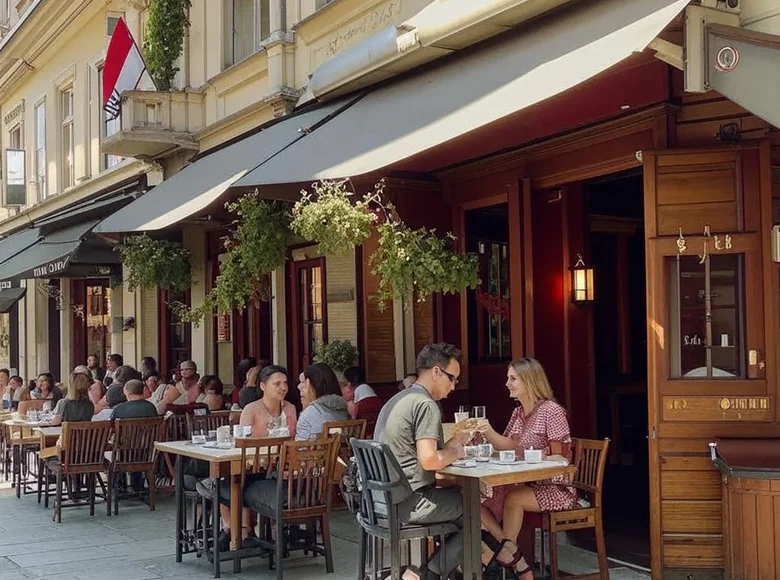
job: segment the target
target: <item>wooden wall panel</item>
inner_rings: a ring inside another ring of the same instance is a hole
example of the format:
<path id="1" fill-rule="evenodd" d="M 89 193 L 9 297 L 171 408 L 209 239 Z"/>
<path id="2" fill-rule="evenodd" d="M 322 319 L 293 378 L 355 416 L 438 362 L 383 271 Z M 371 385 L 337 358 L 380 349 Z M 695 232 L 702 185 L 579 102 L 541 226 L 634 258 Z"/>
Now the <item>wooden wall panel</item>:
<path id="1" fill-rule="evenodd" d="M 721 501 L 662 500 L 661 505 L 662 516 L 664 525 L 663 530 L 665 535 L 670 534 L 722 534 L 722 522 Z"/>
<path id="2" fill-rule="evenodd" d="M 363 359 L 368 382 L 373 383 L 391 382 L 396 381 L 395 354 L 394 315 L 392 305 L 387 305 L 383 312 L 374 297 L 378 289 L 378 279 L 371 274 L 371 268 L 367 260 L 363 260 L 363 293 L 364 331 L 365 343 Z M 363 244 L 364 255 L 369 256 L 376 250 L 378 240 L 375 234 Z"/>
<path id="3" fill-rule="evenodd" d="M 414 351 L 416 355 L 424 346 L 435 341 L 434 312 L 434 300 L 430 296 L 427 300 L 420 302 L 415 300 L 413 306 L 414 332 Z"/>

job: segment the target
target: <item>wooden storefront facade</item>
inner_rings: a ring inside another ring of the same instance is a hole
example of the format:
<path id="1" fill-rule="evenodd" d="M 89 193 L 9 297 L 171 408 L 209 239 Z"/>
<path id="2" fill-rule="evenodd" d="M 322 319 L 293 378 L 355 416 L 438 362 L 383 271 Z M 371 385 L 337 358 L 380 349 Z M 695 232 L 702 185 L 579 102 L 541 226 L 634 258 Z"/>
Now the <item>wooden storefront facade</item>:
<path id="1" fill-rule="evenodd" d="M 489 283 L 478 290 L 414 304 L 414 347 L 436 338 L 453 342 L 465 351 L 461 387 L 445 403 L 446 414 L 461 404 L 486 404 L 491 422 L 502 428 L 511 413 L 504 385 L 507 361 L 523 356 L 535 356 L 545 365 L 558 399 L 568 410 L 575 437 L 613 436 L 610 428 L 621 430 L 614 400 L 641 400 L 647 423 L 640 426 L 643 451 L 634 443 L 634 460 L 650 482 L 635 498 L 649 514 L 652 578 L 721 578 L 726 561 L 719 473 L 711 465 L 707 444 L 716 436 L 780 436 L 776 407 L 778 267 L 772 260 L 770 233 L 780 218 L 773 195 L 772 160 L 780 158 L 780 138 L 768 124 L 716 94 L 685 95 L 680 73 L 657 60 L 640 55 L 570 92 L 391 168 L 390 189 L 400 213 L 412 225 L 451 229 L 465 250 L 491 253 Z M 363 266 L 360 346 L 371 382 L 391 382 L 395 377 L 372 360 L 372 352 L 392 353 L 393 316 L 372 309 L 370 273 Z M 571 271 L 578 254 L 596 267 L 597 301 L 584 306 L 571 303 Z M 604 364 L 627 381 L 604 384 Z M 633 215 L 605 215 L 605 210 L 631 205 Z"/>

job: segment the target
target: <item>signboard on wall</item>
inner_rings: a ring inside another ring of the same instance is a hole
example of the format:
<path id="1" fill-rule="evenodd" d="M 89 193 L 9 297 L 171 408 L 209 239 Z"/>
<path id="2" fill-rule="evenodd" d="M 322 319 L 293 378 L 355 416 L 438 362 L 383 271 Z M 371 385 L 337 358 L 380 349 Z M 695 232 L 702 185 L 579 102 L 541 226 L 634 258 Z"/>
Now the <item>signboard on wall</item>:
<path id="1" fill-rule="evenodd" d="M 224 314 L 222 315 L 218 315 L 217 320 L 217 342 L 231 342 L 231 314 Z"/>
<path id="2" fill-rule="evenodd" d="M 5 169 L 6 183 L 5 201 L 4 205 L 9 206 L 22 206 L 26 205 L 26 172 L 25 151 L 20 149 L 6 149 Z"/>

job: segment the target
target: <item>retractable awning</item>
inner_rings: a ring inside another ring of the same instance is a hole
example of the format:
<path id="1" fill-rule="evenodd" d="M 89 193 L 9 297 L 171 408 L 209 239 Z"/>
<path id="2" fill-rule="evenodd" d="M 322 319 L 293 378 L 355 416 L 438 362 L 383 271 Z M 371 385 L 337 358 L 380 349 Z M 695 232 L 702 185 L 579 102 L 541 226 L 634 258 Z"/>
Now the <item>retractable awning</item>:
<path id="1" fill-rule="evenodd" d="M 382 169 L 561 93 L 603 72 L 646 47 L 688 4 L 688 0 L 589 0 L 539 19 L 520 30 L 508 33 L 466 54 L 455 55 L 435 68 L 380 88 L 366 95 L 312 133 L 294 143 L 235 183 L 236 188 L 353 177 Z"/>
<path id="2" fill-rule="evenodd" d="M 41 239 L 41 234 L 39 228 L 33 228 L 20 231 L 0 240 L 0 264 L 1 264 L 11 259 L 18 254 L 33 245 Z"/>
<path id="3" fill-rule="evenodd" d="M 0 313 L 9 313 L 13 307 L 25 294 L 27 288 L 16 287 L 18 288 L 12 288 L 0 291 Z"/>
<path id="4" fill-rule="evenodd" d="M 124 208 L 102 221 L 95 229 L 95 233 L 131 232 L 163 229 L 200 212 L 217 200 L 237 181 L 259 165 L 271 159 L 278 153 L 316 129 L 322 123 L 348 105 L 353 100 L 348 99 L 335 102 L 308 112 L 293 116 L 271 125 L 255 134 L 198 159 Z"/>
<path id="5" fill-rule="evenodd" d="M 36 243 L 0 265 L 0 286 L 23 279 L 37 278 L 107 276 L 119 265 L 119 258 L 108 244 L 96 238 L 86 241 L 97 220 L 93 220 L 47 234 Z"/>

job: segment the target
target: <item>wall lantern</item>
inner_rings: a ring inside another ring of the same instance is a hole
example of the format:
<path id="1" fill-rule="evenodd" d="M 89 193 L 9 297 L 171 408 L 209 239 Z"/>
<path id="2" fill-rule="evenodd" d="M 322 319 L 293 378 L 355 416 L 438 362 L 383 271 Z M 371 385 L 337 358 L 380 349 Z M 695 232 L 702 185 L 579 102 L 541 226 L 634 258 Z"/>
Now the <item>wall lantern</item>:
<path id="1" fill-rule="evenodd" d="M 594 277 L 593 268 L 586 266 L 583 260 L 582 254 L 577 253 L 577 261 L 572 269 L 572 299 L 574 303 L 580 305 L 594 301 Z"/>

